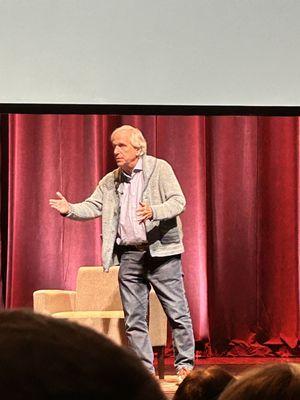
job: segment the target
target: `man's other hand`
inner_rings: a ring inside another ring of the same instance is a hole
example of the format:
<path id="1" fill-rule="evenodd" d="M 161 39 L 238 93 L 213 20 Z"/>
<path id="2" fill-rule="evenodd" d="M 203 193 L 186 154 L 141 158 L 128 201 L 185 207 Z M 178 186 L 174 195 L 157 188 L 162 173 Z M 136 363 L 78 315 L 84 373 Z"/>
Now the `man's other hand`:
<path id="1" fill-rule="evenodd" d="M 147 203 L 141 202 L 140 201 L 140 205 L 137 210 L 137 220 L 141 223 L 145 222 L 147 220 L 151 220 L 153 217 L 153 213 L 152 209 Z"/>

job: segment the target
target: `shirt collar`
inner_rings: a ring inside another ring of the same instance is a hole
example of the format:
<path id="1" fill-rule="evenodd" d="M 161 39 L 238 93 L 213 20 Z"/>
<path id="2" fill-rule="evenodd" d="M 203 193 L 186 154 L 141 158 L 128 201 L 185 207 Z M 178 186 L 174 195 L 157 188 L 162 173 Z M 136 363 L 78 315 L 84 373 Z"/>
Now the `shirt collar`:
<path id="1" fill-rule="evenodd" d="M 133 172 L 143 171 L 141 170 L 143 170 L 142 165 L 142 160 L 140 157 L 136 165 L 133 170 Z"/>

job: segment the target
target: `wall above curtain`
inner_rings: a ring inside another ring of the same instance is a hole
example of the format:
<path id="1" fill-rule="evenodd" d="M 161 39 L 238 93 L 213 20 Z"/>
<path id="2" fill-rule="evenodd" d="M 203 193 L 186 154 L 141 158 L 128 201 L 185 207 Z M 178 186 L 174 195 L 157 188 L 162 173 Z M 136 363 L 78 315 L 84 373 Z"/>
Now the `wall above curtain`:
<path id="1" fill-rule="evenodd" d="M 101 232 L 99 220 L 80 223 L 61 218 L 47 203 L 59 189 L 70 202 L 78 202 L 88 197 L 104 174 L 114 168 L 110 135 L 115 128 L 123 124 L 135 125 L 142 130 L 148 142 L 148 153 L 166 160 L 173 166 L 187 199 L 187 209 L 182 216 L 185 248 L 183 263 L 186 290 L 191 310 L 196 340 L 207 343 L 208 354 L 221 354 L 251 356 L 265 355 L 269 356 L 298 354 L 299 320 L 299 117 L 218 116 L 64 115 L 39 115 L 12 114 L 2 117 L 1 122 L 1 268 L 5 289 L 6 308 L 32 306 L 32 291 L 42 288 L 74 289 L 78 266 L 101 264 Z"/>

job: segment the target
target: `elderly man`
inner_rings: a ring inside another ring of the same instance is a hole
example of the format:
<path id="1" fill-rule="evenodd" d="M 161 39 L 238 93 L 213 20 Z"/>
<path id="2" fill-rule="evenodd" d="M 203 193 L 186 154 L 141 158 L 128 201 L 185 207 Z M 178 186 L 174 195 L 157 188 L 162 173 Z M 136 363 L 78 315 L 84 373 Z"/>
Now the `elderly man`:
<path id="1" fill-rule="evenodd" d="M 86 220 L 102 216 L 103 252 L 102 258 L 104 270 L 108 271 L 111 265 L 120 264 L 119 281 L 120 290 L 125 316 L 125 326 L 129 345 L 137 354 L 150 371 L 154 373 L 153 360 L 153 352 L 148 334 L 147 319 L 149 286 L 152 285 L 163 307 L 172 328 L 176 367 L 179 382 L 190 372 L 194 364 L 194 340 L 190 315 L 182 279 L 181 254 L 183 250 L 181 226 L 179 216 L 185 209 L 185 199 L 174 173 L 169 164 L 163 160 L 146 155 L 146 142 L 139 129 L 124 124 L 110 135 L 118 168 L 104 176 L 91 196 L 81 203 L 71 204 L 58 192 L 59 199 L 51 199 L 49 204 L 63 215 L 76 220 Z"/>

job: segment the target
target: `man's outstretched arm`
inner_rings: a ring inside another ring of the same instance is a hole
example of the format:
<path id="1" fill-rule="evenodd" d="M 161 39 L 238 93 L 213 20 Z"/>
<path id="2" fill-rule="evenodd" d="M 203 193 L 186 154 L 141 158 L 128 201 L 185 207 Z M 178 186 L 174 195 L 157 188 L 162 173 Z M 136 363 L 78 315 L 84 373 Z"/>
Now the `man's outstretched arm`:
<path id="1" fill-rule="evenodd" d="M 96 218 L 100 216 L 102 212 L 102 188 L 99 182 L 93 194 L 87 199 L 80 203 L 69 203 L 63 195 L 59 192 L 56 193 L 59 199 L 50 199 L 49 203 L 51 207 L 59 211 L 61 215 L 66 216 L 74 220 L 88 220 Z"/>

